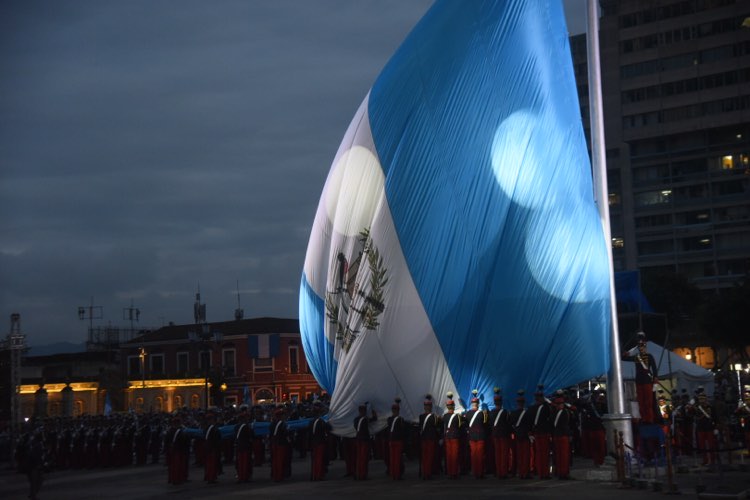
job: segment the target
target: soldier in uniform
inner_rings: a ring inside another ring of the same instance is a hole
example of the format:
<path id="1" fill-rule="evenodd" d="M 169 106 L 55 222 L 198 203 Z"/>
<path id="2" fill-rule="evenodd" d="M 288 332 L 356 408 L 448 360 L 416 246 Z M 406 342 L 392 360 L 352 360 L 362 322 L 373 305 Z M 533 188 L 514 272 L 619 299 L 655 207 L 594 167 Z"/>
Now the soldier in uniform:
<path id="1" fill-rule="evenodd" d="M 355 439 L 355 479 L 360 480 L 364 480 L 368 478 L 368 468 L 371 449 L 371 434 L 369 426 L 370 422 L 374 422 L 378 419 L 374 408 L 371 412 L 371 416 L 367 418 L 367 403 L 359 405 L 358 410 L 359 414 L 354 421 L 354 426 L 356 434 Z"/>
<path id="2" fill-rule="evenodd" d="M 637 346 L 629 351 L 623 353 L 623 359 L 629 361 L 634 361 L 636 370 L 635 379 L 637 399 L 642 423 L 657 423 L 657 411 L 653 389 L 655 383 L 658 383 L 656 362 L 653 356 L 647 352 L 647 343 L 645 333 L 638 331 L 637 338 Z"/>
<path id="3" fill-rule="evenodd" d="M 449 478 L 458 480 L 460 472 L 460 441 L 463 430 L 462 418 L 459 414 L 455 413 L 455 403 L 453 399 L 453 393 L 449 392 L 447 396 L 448 398 L 446 402 L 447 413 L 443 418 L 443 433 L 445 450 L 446 468 L 446 472 Z"/>
<path id="4" fill-rule="evenodd" d="M 552 415 L 552 423 L 551 428 L 554 451 L 555 473 L 559 479 L 569 479 L 570 475 L 570 458 L 571 454 L 570 445 L 570 412 L 565 406 L 564 398 L 557 396 L 554 400 L 555 408 Z"/>
<path id="5" fill-rule="evenodd" d="M 329 424 L 322 419 L 322 404 L 318 400 L 313 405 L 313 418 L 310 424 L 308 435 L 310 443 L 311 459 L 311 481 L 319 481 L 325 479 L 325 475 L 327 471 L 327 446 L 330 428 Z"/>
<path id="6" fill-rule="evenodd" d="M 606 451 L 606 433 L 602 417 L 607 413 L 606 393 L 595 390 L 589 403 L 583 405 L 581 413 L 582 440 L 586 443 L 585 447 L 591 457 L 595 467 L 601 466 L 604 462 Z"/>
<path id="7" fill-rule="evenodd" d="M 204 480 L 210 484 L 216 484 L 220 472 L 221 462 L 221 434 L 216 422 L 216 417 L 214 413 L 209 411 L 206 416 L 206 429 L 204 437 L 205 449 L 204 474 Z"/>
<path id="8" fill-rule="evenodd" d="M 529 437 L 531 428 L 533 421 L 531 416 L 525 406 L 526 401 L 525 396 L 525 392 L 522 388 L 517 394 L 516 402 L 517 408 L 510 414 L 510 420 L 514 430 L 515 442 L 515 451 L 514 455 L 516 471 L 518 478 L 523 479 L 531 479 L 530 468 L 530 441 Z"/>
<path id="9" fill-rule="evenodd" d="M 479 406 L 480 402 L 476 389 L 472 391 L 471 408 L 464 414 L 464 419 L 468 424 L 468 434 L 470 450 L 471 469 L 475 478 L 480 479 L 484 478 L 485 470 L 485 452 L 486 426 L 488 419 L 487 412 L 480 410 Z"/>
<path id="10" fill-rule="evenodd" d="M 235 438 L 234 442 L 236 450 L 235 464 L 238 482 L 249 482 L 252 476 L 253 470 L 252 451 L 254 435 L 254 431 L 249 422 L 249 415 L 246 407 L 242 407 L 240 412 L 235 430 Z"/>
<path id="11" fill-rule="evenodd" d="M 388 471 L 392 479 L 399 480 L 403 479 L 404 468 L 403 457 L 404 449 L 404 445 L 406 441 L 408 428 L 407 424 L 400 415 L 400 399 L 396 398 L 392 406 L 392 415 L 388 418 L 387 423 L 388 451 Z"/>
<path id="12" fill-rule="evenodd" d="M 716 423 L 712 408 L 708 401 L 705 391 L 698 394 L 698 401 L 694 409 L 696 432 L 697 444 L 698 450 L 703 451 L 703 461 L 702 465 L 711 465 L 716 463 L 718 443 L 714 432 L 716 428 Z"/>
<path id="13" fill-rule="evenodd" d="M 438 472 L 440 454 L 438 445 L 442 432 L 440 428 L 441 422 L 437 414 L 433 413 L 433 403 L 431 394 L 427 394 L 423 403 L 424 411 L 419 417 L 420 459 L 420 475 L 423 480 L 431 479 L 434 472 Z"/>
<path id="14" fill-rule="evenodd" d="M 264 464 L 265 456 L 265 449 L 264 438 L 259 434 L 255 434 L 253 440 L 253 462 L 255 467 L 258 467 Z M 255 405 L 253 408 L 253 429 L 255 423 L 265 421 L 265 417 L 263 412 L 263 408 L 259 405 Z"/>
<path id="15" fill-rule="evenodd" d="M 179 416 L 174 416 L 170 422 L 170 426 L 164 436 L 164 449 L 168 475 L 168 484 L 181 484 L 181 475 L 182 458 L 179 454 L 179 443 L 185 436 L 181 437 L 182 431 L 181 420 Z"/>
<path id="16" fill-rule="evenodd" d="M 291 457 L 291 449 L 289 440 L 288 429 L 286 422 L 286 414 L 283 407 L 279 407 L 275 412 L 269 428 L 271 448 L 271 476 L 274 482 L 281 482 L 288 474 L 287 460 Z"/>
<path id="17" fill-rule="evenodd" d="M 750 392 L 744 392 L 743 399 L 739 401 L 735 413 L 739 419 L 739 424 L 742 431 L 743 438 L 746 451 L 750 451 Z"/>
<path id="18" fill-rule="evenodd" d="M 501 479 L 507 478 L 509 472 L 510 458 L 510 448 L 512 441 L 512 428 L 509 418 L 509 412 L 503 408 L 502 395 L 500 388 L 495 387 L 493 399 L 494 403 L 494 408 L 490 414 L 491 435 L 493 444 L 495 472 L 497 477 Z"/>
<path id="19" fill-rule="evenodd" d="M 539 384 L 535 393 L 535 403 L 529 410 L 533 418 L 530 440 L 532 440 L 534 451 L 535 470 L 540 479 L 550 479 L 550 469 L 549 458 L 551 438 L 551 420 L 552 408 L 544 394 L 544 386 Z"/>

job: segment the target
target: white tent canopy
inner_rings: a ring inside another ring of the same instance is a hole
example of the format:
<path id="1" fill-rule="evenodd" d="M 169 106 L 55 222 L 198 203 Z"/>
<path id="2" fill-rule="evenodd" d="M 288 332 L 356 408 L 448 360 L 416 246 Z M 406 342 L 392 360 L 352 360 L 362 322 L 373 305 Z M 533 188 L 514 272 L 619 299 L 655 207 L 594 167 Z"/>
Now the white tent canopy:
<path id="1" fill-rule="evenodd" d="M 653 342 L 648 341 L 647 350 L 655 359 L 658 369 L 658 376 L 661 381 L 672 380 L 674 388 L 681 392 L 684 388 L 692 395 L 700 385 L 710 397 L 714 391 L 714 374 Z M 622 377 L 624 382 L 633 381 L 635 377 L 635 363 L 625 361 L 622 365 Z"/>

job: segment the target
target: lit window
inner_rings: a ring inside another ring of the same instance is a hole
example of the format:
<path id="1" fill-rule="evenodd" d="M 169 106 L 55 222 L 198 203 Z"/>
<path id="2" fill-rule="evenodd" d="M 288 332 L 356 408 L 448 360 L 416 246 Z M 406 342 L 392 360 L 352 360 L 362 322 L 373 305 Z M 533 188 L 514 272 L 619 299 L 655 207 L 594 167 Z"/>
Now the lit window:
<path id="1" fill-rule="evenodd" d="M 722 168 L 725 169 L 732 169 L 733 167 L 733 156 L 729 155 L 722 157 Z"/>
<path id="2" fill-rule="evenodd" d="M 702 238 L 701 240 L 700 238 L 700 243 L 704 245 L 707 245 L 711 243 L 711 242 L 710 238 Z"/>
<path id="3" fill-rule="evenodd" d="M 620 203 L 620 198 L 619 194 L 615 193 L 609 193 L 608 198 L 608 203 L 610 206 L 615 205 L 619 205 Z"/>
<path id="4" fill-rule="evenodd" d="M 715 364 L 715 359 L 713 349 L 710 347 L 698 347 L 694 349 L 695 355 L 695 363 L 704 368 L 709 369 L 714 368 Z"/>
<path id="5" fill-rule="evenodd" d="M 614 237 L 612 239 L 612 247 L 615 248 L 623 248 L 624 246 L 624 238 Z"/>

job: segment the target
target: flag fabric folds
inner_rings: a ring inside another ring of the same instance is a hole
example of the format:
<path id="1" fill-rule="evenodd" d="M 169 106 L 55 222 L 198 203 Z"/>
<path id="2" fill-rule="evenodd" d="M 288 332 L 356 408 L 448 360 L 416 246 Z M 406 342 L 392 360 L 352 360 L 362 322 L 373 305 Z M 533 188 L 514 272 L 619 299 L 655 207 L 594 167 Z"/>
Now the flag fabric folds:
<path id="1" fill-rule="evenodd" d="M 378 425 L 382 427 L 394 397 L 401 397 L 401 415 L 416 421 L 426 392 L 433 395 L 440 412 L 444 395 L 452 390 L 460 400 L 474 389 L 489 397 L 495 385 L 507 393 L 522 389 L 531 391 L 540 383 L 553 390 L 605 373 L 609 367 L 609 272 L 603 232 L 594 202 L 590 168 L 582 126 L 562 4 L 556 1 L 437 1 L 393 55 L 358 109 L 333 160 L 314 219 L 301 281 L 299 311 L 303 345 L 309 364 L 320 385 L 331 394 L 330 422 L 335 433 L 351 436 L 358 405 L 367 402 L 382 415 Z"/>

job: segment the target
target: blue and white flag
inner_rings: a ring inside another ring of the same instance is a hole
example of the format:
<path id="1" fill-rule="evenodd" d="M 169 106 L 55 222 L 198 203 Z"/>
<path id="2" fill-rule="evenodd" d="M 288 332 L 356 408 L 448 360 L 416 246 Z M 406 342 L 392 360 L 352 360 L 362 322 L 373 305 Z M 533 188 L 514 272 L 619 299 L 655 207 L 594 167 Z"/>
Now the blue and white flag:
<path id="1" fill-rule="evenodd" d="M 278 356 L 280 347 L 280 334 L 261 334 L 257 335 L 248 335 L 248 353 L 251 358 L 272 358 Z"/>
<path id="2" fill-rule="evenodd" d="M 384 68 L 357 111 L 332 163 L 314 220 L 301 279 L 299 315 L 304 349 L 316 380 L 331 394 L 330 415 L 334 433 L 351 436 L 358 405 L 368 402 L 379 414 L 382 428 L 394 397 L 401 397 L 401 414 L 408 420 L 417 420 L 426 393 L 433 394 L 439 410 L 446 392 L 453 391 L 458 402 L 474 388 L 488 397 L 495 385 L 510 393 L 544 384 L 550 391 L 605 373 L 609 369 L 610 282 L 604 234 L 594 202 L 589 160 L 582 125 L 563 10 L 560 1 L 538 0 L 471 1 L 439 0 L 425 15 Z"/>

